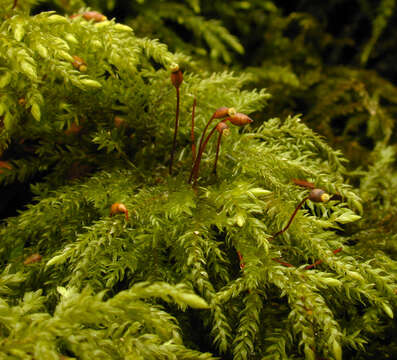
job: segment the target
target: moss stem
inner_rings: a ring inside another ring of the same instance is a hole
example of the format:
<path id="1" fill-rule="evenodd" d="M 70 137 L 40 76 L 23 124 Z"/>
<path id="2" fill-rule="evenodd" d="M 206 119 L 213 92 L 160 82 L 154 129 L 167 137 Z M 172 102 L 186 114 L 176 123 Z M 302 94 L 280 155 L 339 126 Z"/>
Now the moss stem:
<path id="1" fill-rule="evenodd" d="M 214 163 L 213 172 L 215 175 L 217 171 L 217 165 L 219 154 L 220 147 L 221 143 L 221 139 L 223 134 L 223 132 L 220 132 L 218 136 L 217 146 L 216 151 L 215 159 Z"/>
<path id="2" fill-rule="evenodd" d="M 169 170 L 169 173 L 171 176 L 172 172 L 174 156 L 176 145 L 177 134 L 178 130 L 179 120 L 180 97 L 179 87 L 176 87 L 176 94 L 177 98 L 176 107 L 175 129 L 174 130 L 173 144 L 172 148 L 171 155 Z"/>
<path id="3" fill-rule="evenodd" d="M 275 234 L 273 235 L 272 239 L 273 239 L 279 235 L 283 233 L 288 229 L 292 222 L 298 211 L 309 198 L 307 195 L 301 202 L 300 202 L 294 211 L 288 222 L 288 223 L 285 228 L 284 228 Z"/>
<path id="4" fill-rule="evenodd" d="M 192 161 L 193 167 L 195 162 L 196 156 L 196 148 L 194 130 L 195 122 L 195 118 L 196 100 L 196 96 L 194 99 L 192 110 L 191 129 L 191 133 L 192 151 Z"/>

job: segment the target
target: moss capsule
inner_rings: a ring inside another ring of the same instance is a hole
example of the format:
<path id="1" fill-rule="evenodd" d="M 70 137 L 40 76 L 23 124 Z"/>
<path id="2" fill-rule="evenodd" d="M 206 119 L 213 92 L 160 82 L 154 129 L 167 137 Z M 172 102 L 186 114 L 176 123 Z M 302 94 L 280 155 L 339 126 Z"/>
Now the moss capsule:
<path id="1" fill-rule="evenodd" d="M 87 71 L 87 65 L 83 59 L 81 57 L 74 55 L 73 57 L 74 61 L 72 63 L 73 67 L 74 67 L 80 71 L 83 72 Z"/>
<path id="2" fill-rule="evenodd" d="M 253 122 L 253 120 L 248 116 L 242 113 L 237 113 L 227 118 L 233 125 L 240 126 L 244 126 L 248 124 Z"/>
<path id="3" fill-rule="evenodd" d="M 221 134 L 225 135 L 226 137 L 229 134 L 230 130 L 229 126 L 224 122 L 219 122 L 216 126 L 216 130 Z"/>
<path id="4" fill-rule="evenodd" d="M 329 194 L 327 194 L 324 190 L 316 188 L 311 190 L 309 195 L 309 199 L 314 202 L 327 202 L 330 198 Z"/>
<path id="5" fill-rule="evenodd" d="M 110 216 L 112 216 L 119 213 L 124 213 L 125 215 L 126 220 L 128 221 L 129 217 L 128 215 L 128 211 L 125 205 L 121 203 L 115 203 L 111 205 L 110 214 Z"/>
<path id="6" fill-rule="evenodd" d="M 87 11 L 82 14 L 82 16 L 86 21 L 92 20 L 95 22 L 101 22 L 107 20 L 107 17 L 100 13 L 96 11 Z"/>
<path id="7" fill-rule="evenodd" d="M 78 125 L 74 122 L 73 122 L 68 129 L 63 132 L 67 135 L 77 134 L 81 131 L 82 127 L 81 125 Z"/>
<path id="8" fill-rule="evenodd" d="M 6 169 L 11 170 L 12 168 L 12 167 L 9 162 L 5 161 L 0 161 L 0 174 L 3 173 L 2 167 L 4 169 Z"/>
<path id="9" fill-rule="evenodd" d="M 171 81 L 173 85 L 175 88 L 179 88 L 183 81 L 183 74 L 181 70 L 180 69 L 178 64 L 173 64 L 171 67 Z"/>
<path id="10" fill-rule="evenodd" d="M 24 265 L 28 265 L 41 261 L 42 257 L 40 254 L 36 253 L 31 255 L 24 260 Z"/>

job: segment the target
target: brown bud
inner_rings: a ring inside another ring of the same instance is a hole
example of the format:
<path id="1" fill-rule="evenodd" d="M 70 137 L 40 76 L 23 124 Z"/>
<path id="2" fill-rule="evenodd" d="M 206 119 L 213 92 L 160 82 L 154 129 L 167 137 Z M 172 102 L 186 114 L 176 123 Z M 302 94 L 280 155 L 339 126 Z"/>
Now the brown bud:
<path id="1" fill-rule="evenodd" d="M 128 216 L 128 211 L 125 205 L 121 203 L 115 203 L 111 206 L 110 215 L 110 216 L 114 215 L 118 213 L 124 213 L 125 215 L 126 220 L 128 221 L 129 217 Z"/>
<path id="2" fill-rule="evenodd" d="M 94 20 L 94 22 L 101 22 L 107 20 L 107 17 L 100 13 L 96 11 L 87 11 L 82 14 L 83 18 L 89 21 L 90 20 Z"/>
<path id="3" fill-rule="evenodd" d="M 82 72 L 85 72 L 87 70 L 87 66 L 85 62 L 81 57 L 74 55 L 73 58 L 74 60 L 72 64 L 75 68 Z"/>
<path id="4" fill-rule="evenodd" d="M 229 108 L 227 107 L 219 107 L 214 113 L 212 117 L 216 119 L 223 118 L 224 118 L 229 115 L 228 114 Z"/>
<path id="5" fill-rule="evenodd" d="M 82 127 L 81 125 L 78 125 L 74 122 L 73 122 L 68 129 L 63 132 L 67 135 L 77 134 L 81 131 Z"/>
<path id="6" fill-rule="evenodd" d="M 214 113 L 212 117 L 215 119 L 224 118 L 228 116 L 232 116 L 236 114 L 236 110 L 233 108 L 223 107 L 219 107 Z"/>
<path id="7" fill-rule="evenodd" d="M 229 117 L 226 119 L 228 120 L 233 124 L 239 126 L 243 126 L 253 122 L 253 121 L 251 118 L 244 114 L 240 113 L 236 113 L 236 114 Z"/>
<path id="8" fill-rule="evenodd" d="M 213 118 L 217 119 L 220 118 L 224 118 L 228 116 L 229 116 L 229 108 L 227 107 L 220 107 L 214 112 L 213 117 Z"/>
<path id="9" fill-rule="evenodd" d="M 125 119 L 119 116 L 115 116 L 114 119 L 114 124 L 116 128 L 120 128 L 121 126 L 125 126 Z"/>
<path id="10" fill-rule="evenodd" d="M 26 103 L 26 99 L 22 97 L 22 99 L 21 97 L 18 101 L 19 105 L 24 106 L 25 106 L 27 102 Z"/>
<path id="11" fill-rule="evenodd" d="M 327 202 L 330 198 L 329 194 L 327 194 L 324 190 L 316 188 L 314 189 L 312 189 L 309 195 L 309 199 L 314 202 Z"/>
<path id="12" fill-rule="evenodd" d="M 31 255 L 24 260 L 24 265 L 27 265 L 35 263 L 41 261 L 42 257 L 40 254 L 36 253 Z"/>
<path id="13" fill-rule="evenodd" d="M 226 136 L 227 136 L 229 131 L 229 126 L 224 122 L 223 121 L 219 122 L 216 126 L 216 130 L 220 133 L 222 134 L 222 133 Z"/>
<path id="14" fill-rule="evenodd" d="M 180 69 L 178 64 L 173 64 L 171 67 L 171 81 L 173 85 L 175 88 L 179 88 L 181 84 L 183 81 L 183 74 L 181 70 Z"/>
<path id="15" fill-rule="evenodd" d="M 3 171 L 1 168 L 7 169 L 10 170 L 12 169 L 12 166 L 6 161 L 0 161 L 0 174 L 4 172 Z"/>

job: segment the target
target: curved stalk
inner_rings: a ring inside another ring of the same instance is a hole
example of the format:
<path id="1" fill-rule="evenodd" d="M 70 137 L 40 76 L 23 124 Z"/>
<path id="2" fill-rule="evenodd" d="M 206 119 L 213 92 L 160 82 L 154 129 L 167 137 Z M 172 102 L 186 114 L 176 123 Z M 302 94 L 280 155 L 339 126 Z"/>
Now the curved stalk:
<path id="1" fill-rule="evenodd" d="M 294 211 L 288 222 L 288 223 L 285 228 L 284 228 L 275 234 L 273 235 L 272 239 L 273 239 L 279 235 L 283 233 L 288 229 L 292 222 L 298 211 L 303 205 L 305 202 L 305 201 L 309 199 L 309 196 L 307 196 L 300 202 Z"/>
<path id="2" fill-rule="evenodd" d="M 281 260 L 280 258 L 272 258 L 272 260 L 281 264 L 284 266 L 289 267 L 295 267 L 295 266 L 291 264 Z M 324 262 L 324 260 L 317 260 L 313 264 L 305 266 L 304 270 L 309 270 L 320 264 Z M 333 254 L 336 254 L 340 252 L 344 248 L 340 247 L 332 251 Z"/>
<path id="3" fill-rule="evenodd" d="M 293 267 L 295 266 L 287 262 L 280 260 L 282 259 L 276 258 L 272 258 L 273 261 L 277 262 L 286 267 Z"/>
<path id="4" fill-rule="evenodd" d="M 193 165 L 194 165 L 196 157 L 196 148 L 194 132 L 195 118 L 196 100 L 196 96 L 194 99 L 192 110 L 191 129 L 191 133 L 192 151 L 192 161 Z"/>
<path id="5" fill-rule="evenodd" d="M 205 134 L 208 128 L 211 123 L 215 118 L 215 114 L 213 114 L 210 119 L 207 123 L 204 129 L 203 128 L 202 136 L 201 136 L 198 148 L 200 152 L 200 150 L 201 149 L 203 142 L 203 140 L 205 136 Z"/>
<path id="6" fill-rule="evenodd" d="M 179 114 L 180 100 L 180 96 L 179 87 L 176 87 L 177 102 L 176 103 L 176 112 L 175 127 L 174 131 L 173 144 L 172 148 L 171 155 L 169 170 L 169 173 L 171 176 L 172 172 L 172 171 L 174 156 L 176 145 L 177 134 L 178 130 L 179 120 Z"/>
<path id="7" fill-rule="evenodd" d="M 237 254 L 239 259 L 240 265 L 240 269 L 243 270 L 245 266 L 244 260 L 243 256 L 240 251 L 237 250 Z"/>
<path id="8" fill-rule="evenodd" d="M 216 130 L 216 126 L 215 126 L 208 135 L 200 148 L 199 146 L 199 148 L 196 160 L 191 172 L 191 173 L 189 181 L 190 183 L 193 178 L 193 184 L 194 188 L 197 184 L 197 181 L 199 172 L 200 164 L 203 152 L 209 140 L 215 131 Z"/>
<path id="9" fill-rule="evenodd" d="M 203 130 L 200 140 L 198 148 L 198 152 L 199 154 L 203 144 L 203 140 L 205 136 L 205 134 L 210 124 L 215 118 L 215 112 L 211 117 L 210 119 Z M 194 172 L 195 174 L 195 169 L 197 166 L 197 158 L 196 158 L 191 171 L 188 182 L 189 184 L 192 180 Z"/>
<path id="10" fill-rule="evenodd" d="M 312 264 L 310 265 L 308 265 L 303 269 L 307 270 L 311 269 L 322 263 L 325 260 L 318 260 L 316 261 Z M 333 249 L 333 254 L 336 254 L 340 252 L 341 250 L 342 252 L 342 247 L 338 248 L 334 250 Z"/>
<path id="11" fill-rule="evenodd" d="M 221 140 L 223 133 L 224 132 L 220 132 L 218 138 L 217 144 L 216 153 L 214 164 L 213 173 L 216 174 L 217 169 L 217 165 L 219 154 L 220 147 L 221 143 Z"/>

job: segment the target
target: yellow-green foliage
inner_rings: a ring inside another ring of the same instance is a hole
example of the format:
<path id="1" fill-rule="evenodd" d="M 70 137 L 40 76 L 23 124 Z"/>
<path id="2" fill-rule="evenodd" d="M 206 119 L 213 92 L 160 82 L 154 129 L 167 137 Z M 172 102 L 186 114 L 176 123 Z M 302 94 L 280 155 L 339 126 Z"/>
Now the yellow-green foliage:
<path id="1" fill-rule="evenodd" d="M 269 82 L 275 93 L 284 87 L 294 95 L 307 88 L 316 103 L 304 116 L 309 120 L 322 117 L 328 130 L 334 116 L 349 115 L 348 130 L 368 122 L 368 135 L 379 142 L 368 172 L 350 171 L 342 154 L 294 115 L 269 118 L 266 103 L 274 101 L 267 90 L 248 89 L 260 65 L 254 63 L 249 73 L 197 71 L 202 61 L 169 52 L 161 41 L 136 36 L 133 29 L 112 19 L 98 22 L 46 12 L 31 16 L 27 13 L 32 2 L 19 1 L 16 8 L 2 0 L 0 34 L 1 184 L 32 181 L 33 202 L 0 225 L 0 259 L 3 269 L 0 278 L 0 358 L 19 359 L 99 358 L 108 359 L 212 359 L 216 357 L 240 359 L 320 359 L 363 358 L 373 339 L 392 331 L 397 304 L 395 252 L 385 253 L 387 249 L 395 250 L 394 227 L 396 182 L 392 169 L 396 150 L 388 144 L 393 136 L 392 112 L 381 107 L 382 98 L 393 102 L 394 86 L 369 71 L 330 67 L 322 75 L 318 53 L 301 66 L 315 76 L 310 79 L 294 69 L 297 52 L 268 68 L 259 81 Z M 145 1 L 131 2 L 140 9 L 147 5 L 148 25 L 155 19 L 171 19 L 196 33 L 196 39 L 204 39 L 214 59 L 232 60 L 227 47 L 241 53 L 239 42 L 219 23 L 200 16 L 204 2 L 188 0 L 182 4 Z M 255 123 L 241 128 L 230 125 L 230 136 L 223 138 L 216 175 L 210 172 L 215 156 L 215 140 L 210 141 L 203 156 L 197 188 L 187 182 L 192 167 L 191 112 L 194 98 L 197 102 L 194 133 L 196 143 L 213 112 L 224 105 L 251 116 Z M 265 12 L 276 38 L 265 52 L 287 54 L 289 47 L 298 50 L 320 25 L 310 16 L 294 14 L 285 19 L 272 2 L 232 2 L 230 12 Z M 180 124 L 173 176 L 168 173 L 176 107 L 175 89 L 170 80 L 170 66 L 177 61 L 184 71 L 181 88 Z M 286 226 L 298 203 L 308 195 L 309 190 L 294 184 L 293 179 L 307 180 L 330 195 L 331 201 L 324 203 L 307 200 L 285 232 L 273 236 Z M 285 38 L 283 31 L 296 20 L 304 31 L 293 40 Z M 55 2 L 71 15 L 81 2 Z M 110 211 L 115 202 L 123 204 L 129 215 Z M 368 249 L 377 240 L 385 242 L 372 254 Z M 84 60 L 84 68 L 77 65 L 75 55 Z M 31 254 L 39 254 L 35 261 L 28 260 Z M 114 2 L 101 5 L 112 10 Z M 181 21 L 172 9 L 180 9 Z"/>

